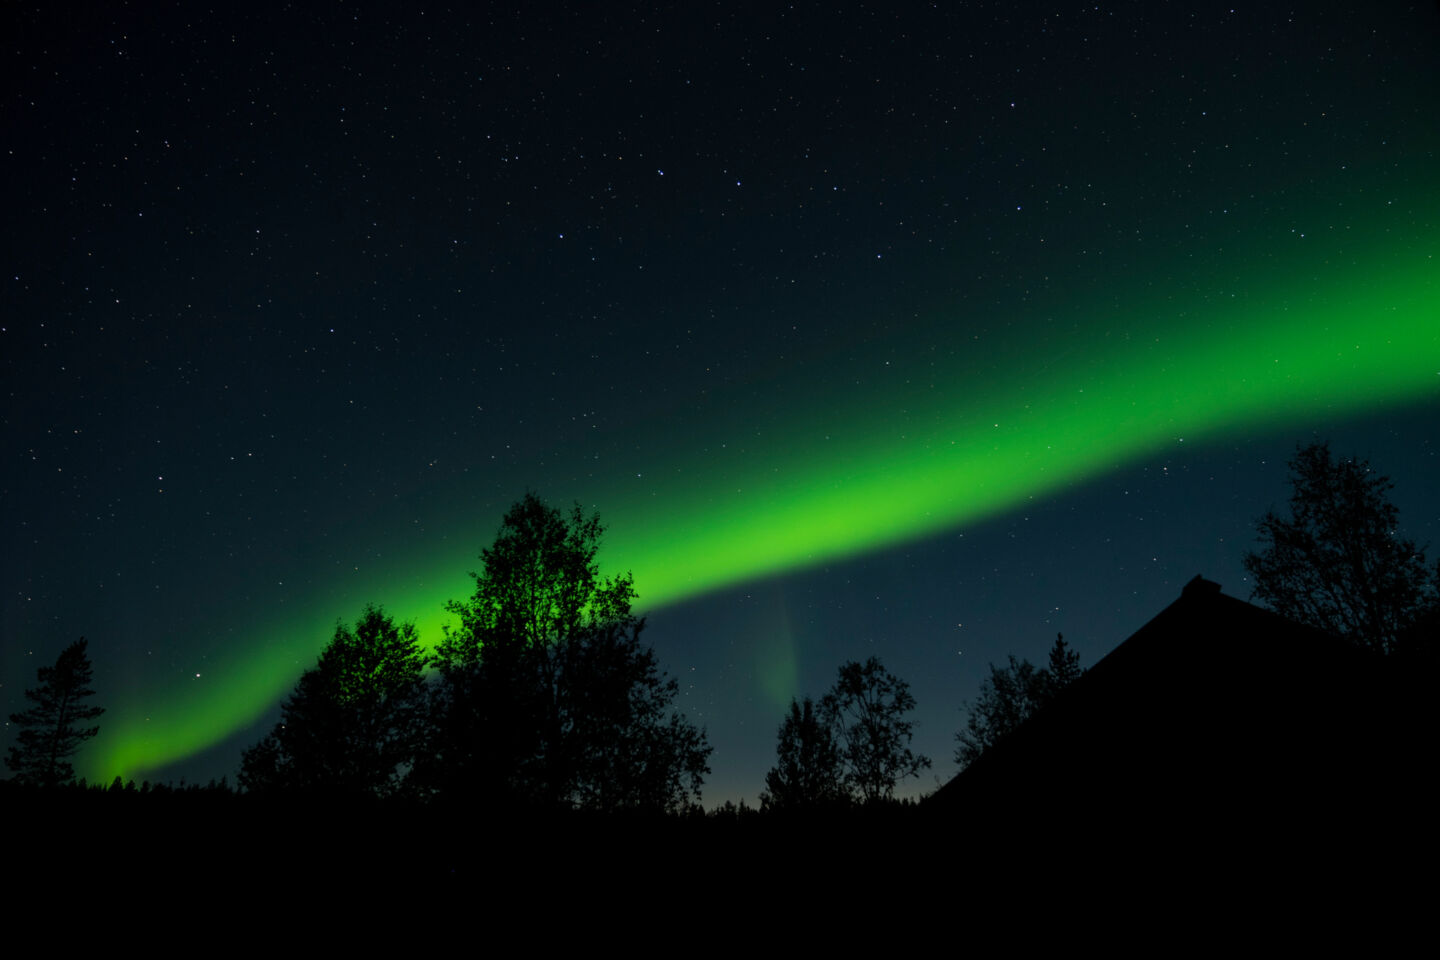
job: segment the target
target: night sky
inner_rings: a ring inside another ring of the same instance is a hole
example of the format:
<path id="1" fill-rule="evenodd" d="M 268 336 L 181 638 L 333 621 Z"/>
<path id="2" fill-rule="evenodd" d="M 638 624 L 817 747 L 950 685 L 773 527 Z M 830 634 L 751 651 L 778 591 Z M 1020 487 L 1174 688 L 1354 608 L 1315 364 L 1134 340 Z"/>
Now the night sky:
<path id="1" fill-rule="evenodd" d="M 650 641 L 714 746 L 705 803 L 757 798 L 790 697 L 824 694 L 842 660 L 878 655 L 918 698 L 916 744 L 936 765 L 910 795 L 954 774 L 954 736 L 991 660 L 1043 656 L 1060 630 L 1090 665 L 1169 603 L 1197 572 L 1248 599 L 1241 561 L 1259 515 L 1287 499 L 1287 461 L 1299 443 L 1322 438 L 1392 477 L 1405 535 L 1440 550 L 1440 21 L 1433 3 L 1014 3 L 918 4 L 456 5 L 458 10 L 327 2 L 290 5 L 6 4 L 3 13 L 3 285 L 0 324 L 4 466 L 0 486 L 0 708 L 18 712 L 37 671 L 80 635 L 89 638 L 102 730 L 76 766 L 92 778 L 230 778 L 342 619 L 377 601 L 433 642 L 510 505 L 531 490 L 555 505 L 598 510 L 608 527 L 601 570 L 633 570 Z"/>

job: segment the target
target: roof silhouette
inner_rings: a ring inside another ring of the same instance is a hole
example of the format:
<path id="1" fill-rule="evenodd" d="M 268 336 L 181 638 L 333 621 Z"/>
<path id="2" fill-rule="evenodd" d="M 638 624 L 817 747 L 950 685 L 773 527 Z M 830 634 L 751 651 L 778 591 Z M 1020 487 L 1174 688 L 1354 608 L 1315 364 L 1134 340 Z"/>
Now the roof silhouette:
<path id="1" fill-rule="evenodd" d="M 1093 830 L 1125 833 L 1132 841 L 1155 829 L 1173 833 L 1176 824 L 1202 825 L 1206 835 L 1253 836 L 1282 827 L 1293 834 L 1319 828 L 1333 837 L 1337 822 L 1349 825 L 1363 819 L 1422 816 L 1421 786 L 1433 758 L 1435 701 L 1422 673 L 1398 658 L 1384 658 L 1220 592 L 1220 586 L 1197 575 L 1183 590 L 1181 597 L 1115 648 L 1054 701 L 932 795 L 926 806 L 972 825 L 1040 821 L 1060 810 Z"/>

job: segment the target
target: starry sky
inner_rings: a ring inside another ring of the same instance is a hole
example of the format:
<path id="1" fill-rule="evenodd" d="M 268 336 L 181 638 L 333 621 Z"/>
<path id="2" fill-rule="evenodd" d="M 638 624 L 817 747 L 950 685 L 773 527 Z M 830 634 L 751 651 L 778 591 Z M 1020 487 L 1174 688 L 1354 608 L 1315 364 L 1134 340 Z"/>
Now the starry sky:
<path id="1" fill-rule="evenodd" d="M 335 629 L 373 600 L 435 641 L 508 507 L 526 493 L 599 511 L 608 528 L 601 569 L 633 571 L 650 641 L 715 748 L 705 803 L 757 798 L 790 697 L 824 694 L 842 660 L 879 656 L 918 698 L 916 744 L 936 765 L 911 794 L 953 775 L 953 737 L 990 661 L 1043 656 L 1060 630 L 1090 665 L 1170 602 L 1197 572 L 1248 598 L 1241 561 L 1261 512 L 1286 500 L 1287 461 L 1299 443 L 1321 438 L 1390 475 L 1407 537 L 1440 545 L 1440 10 L 1431 2 L 1317 3 L 562 4 L 411 6 L 327 1 L 292 5 L 6 4 L 3 19 L 3 298 L 0 302 L 0 685 L 5 715 L 24 708 L 23 689 L 75 637 L 89 638 L 102 731 L 76 765 L 89 776 L 203 780 L 230 774 Z"/>

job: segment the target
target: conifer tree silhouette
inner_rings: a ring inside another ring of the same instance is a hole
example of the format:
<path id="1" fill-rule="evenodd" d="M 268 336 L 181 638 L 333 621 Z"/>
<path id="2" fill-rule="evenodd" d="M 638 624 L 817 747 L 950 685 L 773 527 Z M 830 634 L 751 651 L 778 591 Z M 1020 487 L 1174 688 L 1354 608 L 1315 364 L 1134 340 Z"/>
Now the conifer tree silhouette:
<path id="1" fill-rule="evenodd" d="M 350 797 L 390 797 L 406 792 L 408 773 L 424 743 L 426 694 L 423 673 L 427 661 L 412 623 L 397 624 L 379 606 L 368 605 L 353 630 L 341 623 L 314 668 L 305 672 L 282 708 L 282 719 L 268 736 L 243 754 L 239 784 L 252 792 L 308 792 Z"/>
<path id="2" fill-rule="evenodd" d="M 89 686 L 92 681 L 92 666 L 87 655 L 87 641 L 83 637 L 62 651 L 54 666 L 38 669 L 39 687 L 26 690 L 24 696 L 35 705 L 23 712 L 10 715 L 10 722 L 20 727 L 16 744 L 11 746 L 6 762 L 19 781 L 37 786 L 52 787 L 72 781 L 75 776 L 70 759 L 84 742 L 98 733 L 99 727 L 83 725 L 101 716 L 105 708 L 83 704 L 84 700 L 95 693 Z"/>

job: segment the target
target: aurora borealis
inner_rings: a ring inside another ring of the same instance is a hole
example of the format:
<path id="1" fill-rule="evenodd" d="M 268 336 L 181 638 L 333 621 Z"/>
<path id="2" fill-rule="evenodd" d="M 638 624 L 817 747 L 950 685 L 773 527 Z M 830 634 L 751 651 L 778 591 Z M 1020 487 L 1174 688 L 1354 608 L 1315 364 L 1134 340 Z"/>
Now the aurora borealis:
<path id="1" fill-rule="evenodd" d="M 60 20 L 12 10 L 7 208 L 17 211 L 6 242 L 3 689 L 11 713 L 36 668 L 78 635 L 89 637 L 105 721 L 81 768 L 96 776 L 225 775 L 333 630 L 374 600 L 438 640 L 444 601 L 461 595 L 506 506 L 526 492 L 599 510 L 608 528 L 603 567 L 632 570 L 656 649 L 716 747 L 707 801 L 757 794 L 788 698 L 823 691 L 841 659 L 874 652 L 915 687 L 925 748 L 947 776 L 951 738 L 987 660 L 1040 653 L 1061 629 L 1091 663 L 1203 573 L 1246 597 L 1239 564 L 1252 519 L 1284 496 L 1284 461 L 1299 440 L 1322 435 L 1391 474 L 1409 537 L 1440 542 L 1440 294 L 1439 15 L 1432 7 L 1392 3 L 1373 10 L 1088 5 L 1021 14 L 999 3 L 896 10 L 649 12 L 466 16 L 344 7 L 193 22 L 175 11 Z"/>

